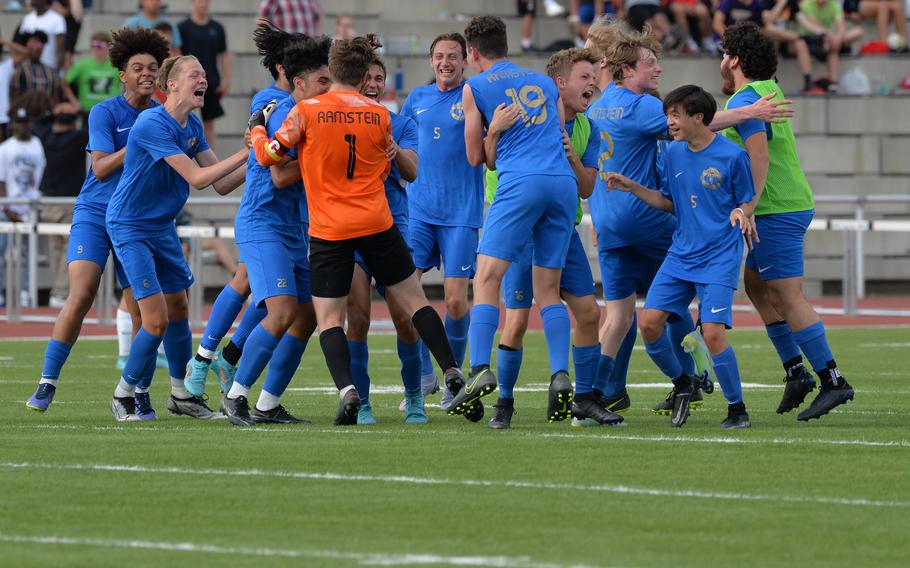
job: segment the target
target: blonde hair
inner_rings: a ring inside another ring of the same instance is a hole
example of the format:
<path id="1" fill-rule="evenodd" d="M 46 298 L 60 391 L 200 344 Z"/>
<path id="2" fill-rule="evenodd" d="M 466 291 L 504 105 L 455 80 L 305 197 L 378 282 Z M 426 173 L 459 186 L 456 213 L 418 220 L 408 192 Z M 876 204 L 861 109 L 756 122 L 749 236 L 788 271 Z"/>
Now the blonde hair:
<path id="1" fill-rule="evenodd" d="M 641 57 L 641 50 L 646 49 L 651 51 L 658 59 L 661 54 L 661 43 L 651 32 L 650 26 L 646 25 L 642 32 L 626 32 L 613 43 L 605 55 L 607 59 L 607 67 L 615 81 L 623 81 L 623 67 L 635 68 Z"/>
<path id="2" fill-rule="evenodd" d="M 191 55 L 184 55 L 182 56 L 170 57 L 164 60 L 159 68 L 156 83 L 157 87 L 166 94 L 168 91 L 167 83 L 173 74 L 175 80 L 179 75 L 179 67 L 184 63 L 190 61 L 198 61 L 196 57 Z"/>
<path id="3" fill-rule="evenodd" d="M 589 29 L 587 36 L 591 43 L 590 49 L 600 58 L 604 57 L 613 45 L 630 30 L 623 20 L 617 19 L 611 16 L 605 15 L 593 22 Z"/>
<path id="4" fill-rule="evenodd" d="M 546 66 L 546 74 L 551 78 L 555 80 L 558 76 L 568 77 L 571 73 L 573 66 L 579 62 L 589 62 L 595 66 L 600 60 L 593 51 L 589 49 L 577 48 L 570 48 L 554 53 L 548 60 Z"/>

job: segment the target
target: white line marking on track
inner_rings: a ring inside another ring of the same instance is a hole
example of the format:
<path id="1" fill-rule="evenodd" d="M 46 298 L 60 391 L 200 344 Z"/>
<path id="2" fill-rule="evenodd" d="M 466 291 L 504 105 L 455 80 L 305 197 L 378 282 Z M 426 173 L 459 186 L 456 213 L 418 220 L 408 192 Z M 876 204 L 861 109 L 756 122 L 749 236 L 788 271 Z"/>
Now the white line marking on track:
<path id="1" fill-rule="evenodd" d="M 299 558 L 314 558 L 346 560 L 365 566 L 439 565 L 460 566 L 487 566 L 503 568 L 595 568 L 589 565 L 574 564 L 570 565 L 538 562 L 526 557 L 486 556 L 446 556 L 428 553 L 408 554 L 357 553 L 351 552 L 241 547 L 226 547 L 188 542 L 176 542 L 95 538 L 82 538 L 59 536 L 42 536 L 12 535 L 0 533 L 0 542 L 54 545 L 153 550 L 185 553 L 264 557 Z"/>
<path id="2" fill-rule="evenodd" d="M 366 482 L 394 484 L 526 489 L 564 491 L 596 492 L 654 497 L 666 497 L 708 499 L 728 501 L 749 501 L 779 503 L 810 504 L 883 508 L 910 508 L 910 501 L 877 500 L 864 498 L 851 498 L 824 496 L 776 495 L 714 491 L 682 490 L 654 487 L 642 487 L 600 484 L 594 485 L 513 480 L 452 479 L 395 475 L 373 475 L 330 472 L 276 471 L 257 469 L 187 468 L 171 466 L 154 466 L 111 464 L 64 464 L 21 462 L 1 462 L 0 468 L 30 470 L 51 470 L 55 471 L 76 470 L 98 472 L 133 473 L 202 476 L 301 479 L 321 481 Z"/>

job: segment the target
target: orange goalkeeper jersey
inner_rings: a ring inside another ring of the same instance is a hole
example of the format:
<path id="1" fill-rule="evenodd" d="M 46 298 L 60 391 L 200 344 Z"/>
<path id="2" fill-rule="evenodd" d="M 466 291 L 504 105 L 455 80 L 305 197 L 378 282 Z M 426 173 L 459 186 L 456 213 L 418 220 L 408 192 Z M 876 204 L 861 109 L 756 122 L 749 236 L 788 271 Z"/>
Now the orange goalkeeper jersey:
<path id="1" fill-rule="evenodd" d="M 289 148 L 298 145 L 298 157 L 306 193 L 310 220 L 310 236 L 326 240 L 343 240 L 375 234 L 389 229 L 393 223 L 383 185 L 391 166 L 386 154 L 391 129 L 389 112 L 382 105 L 355 92 L 331 91 L 314 98 L 301 101 L 292 109 L 272 140 L 268 139 L 264 128 L 256 127 L 252 134 L 253 149 L 260 164 L 268 166 L 278 163 Z"/>

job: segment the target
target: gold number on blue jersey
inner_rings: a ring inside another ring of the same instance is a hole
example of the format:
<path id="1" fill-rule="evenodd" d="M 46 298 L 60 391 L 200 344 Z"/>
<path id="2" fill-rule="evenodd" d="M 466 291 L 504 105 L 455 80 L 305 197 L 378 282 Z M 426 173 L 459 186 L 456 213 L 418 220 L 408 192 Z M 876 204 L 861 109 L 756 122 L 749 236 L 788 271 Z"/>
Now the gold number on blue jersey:
<path id="1" fill-rule="evenodd" d="M 511 98 L 514 104 L 518 104 L 520 116 L 526 127 L 543 124 L 547 120 L 546 98 L 541 87 L 534 85 L 525 85 L 518 92 L 513 88 L 506 89 L 506 95 Z M 536 109 L 540 108 L 539 114 L 532 116 L 529 114 L 528 109 Z"/>
<path id="2" fill-rule="evenodd" d="M 693 194 L 694 195 L 690 195 L 690 200 L 692 209 L 697 207 L 697 196 Z"/>
<path id="3" fill-rule="evenodd" d="M 437 140 L 441 138 L 441 128 L 439 127 L 434 127 L 433 129 L 434 135 L 433 140 Z"/>

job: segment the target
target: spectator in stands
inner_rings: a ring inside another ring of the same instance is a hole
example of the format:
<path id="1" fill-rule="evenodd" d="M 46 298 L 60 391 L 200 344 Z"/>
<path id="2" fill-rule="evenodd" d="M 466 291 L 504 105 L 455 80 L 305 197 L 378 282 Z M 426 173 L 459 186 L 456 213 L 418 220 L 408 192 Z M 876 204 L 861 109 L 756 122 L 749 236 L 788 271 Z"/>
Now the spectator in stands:
<path id="1" fill-rule="evenodd" d="M 66 24 L 66 30 L 64 44 L 64 48 L 63 69 L 69 69 L 72 65 L 79 33 L 81 29 L 83 10 L 83 5 L 82 0 L 53 0 L 52 9 L 63 16 Z"/>
<path id="2" fill-rule="evenodd" d="M 521 38 L 520 43 L 522 51 L 530 51 L 533 47 L 533 34 L 534 20 L 536 16 L 536 12 L 537 4 L 536 0 L 518 0 L 517 5 L 518 16 L 522 19 L 521 34 Z"/>
<path id="3" fill-rule="evenodd" d="M 898 35 L 902 40 L 903 46 L 897 46 L 896 51 L 906 51 L 908 40 L 906 24 L 906 14 L 904 6 L 904 0 L 844 0 L 843 9 L 846 16 L 855 23 L 859 23 L 864 19 L 875 20 L 880 41 L 888 43 L 888 33 L 889 23 L 893 22 Z"/>
<path id="4" fill-rule="evenodd" d="M 612 0 L 571 0 L 569 21 L 576 47 L 583 47 L 587 39 L 588 30 L 595 19 L 599 18 L 605 14 L 615 14 L 615 7 Z"/>
<path id="5" fill-rule="evenodd" d="M 0 38 L 0 142 L 4 141 L 8 135 L 9 122 L 10 94 L 10 86 L 11 80 L 14 74 L 15 66 L 19 64 L 27 55 L 27 50 L 22 46 L 14 42 Z M 3 58 L 3 47 L 8 47 L 11 52 L 10 57 Z"/>
<path id="6" fill-rule="evenodd" d="M 730 27 L 742 21 L 751 21 L 760 27 L 764 27 L 765 23 L 763 14 L 765 10 L 763 0 L 719 0 L 713 19 L 713 28 L 718 37 L 722 37 L 726 28 Z"/>
<path id="7" fill-rule="evenodd" d="M 171 26 L 171 34 L 172 56 L 181 54 L 182 44 L 182 38 L 178 30 L 165 18 L 161 14 L 162 4 L 161 0 L 139 0 L 139 10 L 137 14 L 127 19 L 124 23 L 124 27 L 135 28 L 141 27 L 151 29 L 157 29 L 158 24 L 167 23 Z"/>
<path id="8" fill-rule="evenodd" d="M 174 28 L 168 21 L 162 21 L 155 25 L 153 29 L 159 33 L 166 41 L 169 47 L 169 57 L 179 56 L 182 53 L 173 45 Z"/>
<path id="9" fill-rule="evenodd" d="M 679 30 L 682 42 L 681 52 L 697 55 L 703 48 L 706 53 L 715 54 L 716 46 L 711 30 L 711 17 L 707 5 L 700 0 L 669 0 L 668 9 L 674 18 L 674 22 Z M 689 17 L 697 21 L 700 33 L 701 45 L 696 41 L 690 30 Z"/>
<path id="10" fill-rule="evenodd" d="M 807 43 L 819 59 L 826 62 L 828 70 L 828 92 L 836 93 L 838 89 L 839 69 L 839 59 L 841 50 L 847 48 L 861 38 L 863 34 L 862 28 L 846 25 L 842 6 L 835 0 L 803 0 L 800 4 L 800 11 L 797 17 L 800 27 L 800 32 Z"/>
<path id="11" fill-rule="evenodd" d="M 18 106 L 12 114 L 12 137 L 0 144 L 0 198 L 25 199 L 40 199 L 39 187 L 45 168 L 45 156 L 40 140 L 31 134 L 31 119 L 27 109 Z M 18 222 L 31 220 L 29 205 L 3 205 L 0 220 Z M 5 255 L 9 235 L 0 232 L 0 288 L 5 288 Z M 29 299 L 26 283 L 28 282 L 28 263 L 24 261 L 27 254 L 23 253 L 19 260 L 23 276 L 22 305 L 27 304 Z M 27 245 L 27 240 L 23 238 L 23 250 Z"/>
<path id="12" fill-rule="evenodd" d="M 646 24 L 651 27 L 653 35 L 662 41 L 671 27 L 669 20 L 659 0 L 617 0 L 617 14 L 628 22 L 631 28 L 641 32 Z"/>
<path id="13" fill-rule="evenodd" d="M 231 56 L 227 50 L 225 30 L 221 24 L 211 18 L 209 12 L 211 0 L 191 0 L 191 15 L 178 25 L 183 41 L 183 53 L 197 57 L 205 72 L 208 85 L 204 98 L 204 102 L 201 112 L 206 140 L 212 149 L 216 149 L 216 139 L 214 121 L 225 114 L 220 101 L 229 92 L 232 75 L 232 67 Z"/>
<path id="14" fill-rule="evenodd" d="M 15 67 L 14 72 L 10 85 L 10 102 L 13 107 L 27 107 L 30 114 L 36 117 L 49 113 L 62 103 L 70 103 L 73 107 L 73 112 L 78 112 L 79 102 L 73 94 L 68 85 L 62 81 L 58 73 L 41 61 L 41 55 L 47 41 L 47 35 L 42 31 L 35 31 L 24 39 L 27 52 L 27 57 Z"/>
<path id="15" fill-rule="evenodd" d="M 322 13 L 322 8 L 318 0 L 261 0 L 258 9 L 258 16 L 271 21 L 276 27 L 291 33 L 302 33 L 312 36 L 321 35 Z"/>
<path id="16" fill-rule="evenodd" d="M 49 0 L 32 0 L 33 10 L 24 17 L 18 29 L 16 41 L 25 46 L 25 39 L 37 31 L 44 32 L 46 40 L 43 53 L 41 55 L 41 62 L 54 70 L 62 69 L 65 49 L 66 22 L 64 17 L 59 13 L 49 9 Z"/>
<path id="17" fill-rule="evenodd" d="M 811 58 L 808 46 L 805 41 L 796 30 L 790 29 L 790 25 L 795 24 L 799 8 L 798 0 L 773 0 L 769 10 L 763 11 L 764 27 L 764 32 L 779 45 L 786 46 L 782 50 L 788 55 L 796 58 L 798 66 L 803 78 L 803 85 L 802 89 L 804 93 L 809 92 L 813 87 L 811 75 Z"/>
<path id="18" fill-rule="evenodd" d="M 50 135 L 43 138 L 42 142 L 47 165 L 40 186 L 41 195 L 49 197 L 76 197 L 79 193 L 86 175 L 85 149 L 88 143 L 87 121 L 80 127 L 77 123 L 79 117 L 75 114 L 59 111 L 54 117 Z M 53 235 L 48 237 L 50 267 L 53 280 L 50 299 L 50 307 L 62 308 L 68 294 L 67 249 L 69 237 Z M 42 212 L 42 220 L 52 223 L 72 224 L 74 206 L 70 204 L 49 204 L 44 206 Z"/>
<path id="19" fill-rule="evenodd" d="M 69 70 L 66 75 L 66 81 L 74 91 L 78 98 L 82 109 L 86 114 L 96 104 L 119 94 L 121 90 L 118 70 L 109 62 L 108 51 L 111 35 L 104 30 L 93 34 L 90 41 L 91 55 L 76 62 Z"/>
<path id="20" fill-rule="evenodd" d="M 353 17 L 349 14 L 340 14 L 336 16 L 335 25 L 335 29 L 333 37 L 334 40 L 343 40 L 355 38 L 357 34 L 355 29 Z"/>

